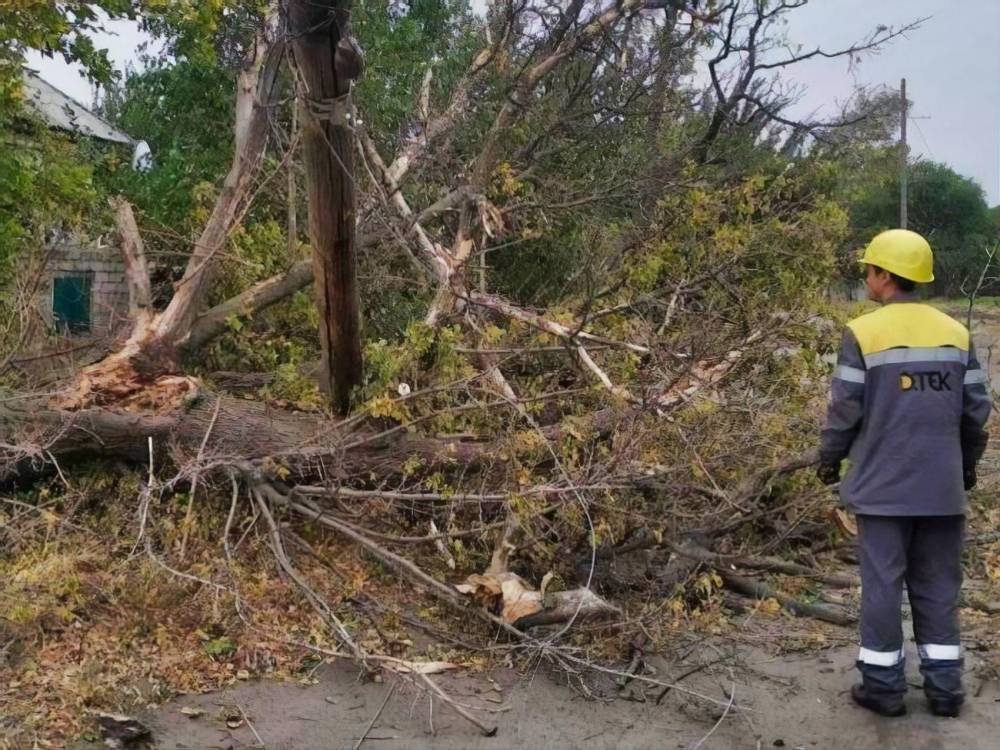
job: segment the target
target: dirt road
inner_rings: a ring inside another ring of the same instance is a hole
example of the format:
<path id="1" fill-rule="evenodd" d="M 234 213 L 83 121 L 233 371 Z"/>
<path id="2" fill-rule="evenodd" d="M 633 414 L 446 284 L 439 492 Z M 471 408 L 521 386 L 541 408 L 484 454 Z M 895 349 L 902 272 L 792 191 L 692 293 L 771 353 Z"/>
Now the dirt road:
<path id="1" fill-rule="evenodd" d="M 542 673 L 527 677 L 506 669 L 486 675 L 451 676 L 440 681 L 458 699 L 490 706 L 510 705 L 510 710 L 492 716 L 499 729 L 495 737 L 483 738 L 476 729 L 436 700 L 432 717 L 427 696 L 406 685 L 399 685 L 361 747 L 394 750 L 426 748 L 489 750 L 504 748 L 665 748 L 719 750 L 773 748 L 837 750 L 995 750 L 1000 740 L 1000 684 L 980 684 L 974 675 L 980 660 L 972 653 L 968 659 L 970 698 L 967 710 L 960 720 L 931 717 L 916 686 L 911 688 L 906 718 L 883 720 L 850 704 L 847 692 L 854 679 L 854 646 L 842 646 L 816 654 L 771 654 L 753 647 L 733 660 L 740 665 L 688 677 L 680 685 L 722 702 L 717 706 L 674 691 L 657 706 L 652 688 L 647 702 L 588 700 Z M 336 750 L 354 747 L 374 717 L 388 690 L 385 684 L 359 683 L 352 667 L 344 666 L 321 672 L 319 684 L 307 687 L 292 684 L 242 683 L 224 692 L 179 699 L 146 716 L 161 750 L 200 750 L 266 747 L 272 750 Z M 223 721 L 227 715 L 241 716 L 241 708 L 252 722 L 230 730 Z M 915 655 L 910 655 L 911 684 L 919 685 Z M 181 712 L 181 707 L 201 709 L 205 714 L 193 720 Z M 664 671 L 657 677 L 668 680 L 678 671 Z M 733 685 L 735 700 L 726 710 Z"/>

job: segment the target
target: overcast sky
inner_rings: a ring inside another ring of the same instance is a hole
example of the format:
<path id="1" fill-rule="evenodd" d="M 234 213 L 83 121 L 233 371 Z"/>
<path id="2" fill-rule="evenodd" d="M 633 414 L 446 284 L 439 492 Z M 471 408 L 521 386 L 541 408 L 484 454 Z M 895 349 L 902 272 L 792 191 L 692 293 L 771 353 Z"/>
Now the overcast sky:
<path id="1" fill-rule="evenodd" d="M 913 155 L 944 162 L 960 173 L 976 180 L 983 188 L 991 205 L 1000 204 L 1000 0 L 813 0 L 808 5 L 789 14 L 788 38 L 808 50 L 818 45 L 830 49 L 849 45 L 880 24 L 898 26 L 921 17 L 930 17 L 921 27 L 850 70 L 845 60 L 813 60 L 796 66 L 786 77 L 803 85 L 807 91 L 794 111 L 804 117 L 812 113 L 834 116 L 838 104 L 848 98 L 855 84 L 897 86 L 901 77 L 907 77 L 908 95 L 913 104 L 909 139 Z M 133 24 L 122 22 L 109 25 L 110 34 L 102 34 L 95 40 L 100 48 L 107 48 L 118 68 L 137 64 L 137 46 L 146 39 Z M 90 85 L 75 71 L 61 62 L 33 55 L 28 61 L 49 81 L 85 104 L 92 99 Z"/>
<path id="2" fill-rule="evenodd" d="M 991 205 L 1000 204 L 1000 0 L 815 0 L 790 14 L 789 37 L 810 49 L 820 44 L 826 48 L 846 46 L 880 24 L 898 26 L 922 17 L 930 17 L 921 27 L 849 71 L 846 62 L 821 60 L 804 62 L 789 76 L 808 87 L 798 111 L 807 113 L 848 97 L 855 80 L 860 84 L 898 86 L 900 78 L 907 78 L 907 94 L 913 105 L 907 138 L 914 154 L 945 163 L 981 184 Z"/>

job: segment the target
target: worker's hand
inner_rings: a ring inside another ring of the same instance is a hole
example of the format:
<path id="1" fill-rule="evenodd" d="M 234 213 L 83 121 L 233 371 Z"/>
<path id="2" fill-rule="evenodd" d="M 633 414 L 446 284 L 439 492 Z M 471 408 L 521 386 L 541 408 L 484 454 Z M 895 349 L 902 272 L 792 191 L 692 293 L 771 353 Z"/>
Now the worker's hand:
<path id="1" fill-rule="evenodd" d="M 974 466 L 964 468 L 963 473 L 963 477 L 964 489 L 967 491 L 971 490 L 977 485 L 977 474 L 975 465 Z"/>
<path id="2" fill-rule="evenodd" d="M 822 463 L 818 466 L 816 474 L 820 481 L 825 485 L 833 485 L 840 481 L 840 462 L 835 463 Z"/>

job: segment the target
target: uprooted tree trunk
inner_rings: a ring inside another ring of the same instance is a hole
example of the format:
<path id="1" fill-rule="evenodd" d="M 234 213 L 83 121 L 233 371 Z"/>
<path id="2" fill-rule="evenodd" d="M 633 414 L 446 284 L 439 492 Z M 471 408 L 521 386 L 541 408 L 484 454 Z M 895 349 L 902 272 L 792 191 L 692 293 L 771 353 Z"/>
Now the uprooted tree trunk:
<path id="1" fill-rule="evenodd" d="M 408 459 L 421 459 L 430 465 L 447 464 L 475 465 L 497 447 L 492 441 L 466 438 L 426 437 L 399 429 L 378 430 L 364 423 L 333 424 L 319 415 L 280 410 L 258 402 L 198 390 L 173 405 L 133 401 L 125 405 L 132 409 L 95 407 L 73 411 L 47 408 L 44 398 L 0 405 L 0 480 L 32 475 L 32 464 L 58 463 L 87 456 L 129 460 L 144 465 L 149 459 L 149 443 L 178 466 L 193 459 L 204 442 L 219 467 L 247 460 L 290 471 L 296 481 L 320 478 L 331 482 L 358 475 L 397 473 Z"/>
<path id="2" fill-rule="evenodd" d="M 276 38 L 277 13 L 274 7 L 256 37 L 237 82 L 234 158 L 210 217 L 195 243 L 185 270 L 166 309 L 157 314 L 139 314 L 134 318 L 130 334 L 121 348 L 102 360 L 82 370 L 72 387 L 55 400 L 55 406 L 72 410 L 98 405 L 119 403 L 154 388 L 161 392 L 154 400 L 176 404 L 198 389 L 192 380 L 178 375 L 180 354 L 209 289 L 218 260 L 244 208 L 261 163 L 268 138 L 271 100 L 284 51 L 284 44 Z M 143 284 L 137 277 L 146 264 L 131 212 L 119 207 L 117 212 L 132 292 L 148 290 L 148 280 Z"/>

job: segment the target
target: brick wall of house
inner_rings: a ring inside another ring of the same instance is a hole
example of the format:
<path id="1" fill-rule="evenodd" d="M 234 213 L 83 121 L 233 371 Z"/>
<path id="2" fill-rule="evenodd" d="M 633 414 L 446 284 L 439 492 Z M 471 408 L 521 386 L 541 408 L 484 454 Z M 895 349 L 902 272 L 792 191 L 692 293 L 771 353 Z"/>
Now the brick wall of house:
<path id="1" fill-rule="evenodd" d="M 114 335 L 128 319 L 129 294 L 126 282 L 124 265 L 117 247 L 102 240 L 92 241 L 79 237 L 60 233 L 51 239 L 48 251 L 47 269 L 40 285 L 38 299 L 40 313 L 48 323 L 54 325 L 53 302 L 55 280 L 60 277 L 84 277 L 90 280 L 90 336 Z"/>

